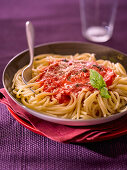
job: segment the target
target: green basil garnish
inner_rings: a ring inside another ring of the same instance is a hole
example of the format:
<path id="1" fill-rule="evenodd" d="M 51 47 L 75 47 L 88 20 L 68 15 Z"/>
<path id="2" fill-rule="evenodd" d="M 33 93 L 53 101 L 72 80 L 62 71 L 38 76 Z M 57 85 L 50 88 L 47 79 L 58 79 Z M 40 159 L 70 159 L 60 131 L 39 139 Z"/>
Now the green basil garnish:
<path id="1" fill-rule="evenodd" d="M 96 88 L 100 91 L 100 95 L 105 98 L 109 98 L 110 96 L 108 90 L 106 86 L 106 84 L 102 76 L 96 71 L 92 69 L 90 69 L 90 82 L 92 86 L 92 87 Z"/>

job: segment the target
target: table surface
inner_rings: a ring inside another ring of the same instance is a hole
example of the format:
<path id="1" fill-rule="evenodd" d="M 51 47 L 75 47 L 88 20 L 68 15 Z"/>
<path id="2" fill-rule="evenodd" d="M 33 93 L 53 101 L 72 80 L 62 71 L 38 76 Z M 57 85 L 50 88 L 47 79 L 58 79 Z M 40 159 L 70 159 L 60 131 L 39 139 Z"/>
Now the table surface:
<path id="1" fill-rule="evenodd" d="M 67 169 L 65 170 L 86 169 L 127 169 L 127 134 L 118 138 L 102 142 L 82 144 L 68 144 L 58 143 L 49 139 L 33 133 L 22 126 L 12 117 L 4 105 L 0 104 L 0 169 L 4 170 L 18 169 L 16 170 L 24 169 L 37 170 L 41 169 L 46 170 L 56 170 Z M 60 41 L 81 41 L 86 42 L 85 38 L 82 36 L 81 31 L 79 4 L 78 0 L 38 0 L 34 1 L 30 0 L 24 0 L 20 1 L 14 0 L 5 0 L 0 2 L 0 77 L 2 77 L 2 73 L 5 66 L 12 57 L 27 48 L 27 44 L 25 34 L 25 23 L 27 20 L 31 20 L 35 27 L 36 36 L 35 39 L 35 45 L 49 42 Z M 102 44 L 112 47 L 127 54 L 127 0 L 121 0 L 118 8 L 113 37 L 107 42 Z M 2 89 L 2 81 L 0 81 L 0 86 Z"/>

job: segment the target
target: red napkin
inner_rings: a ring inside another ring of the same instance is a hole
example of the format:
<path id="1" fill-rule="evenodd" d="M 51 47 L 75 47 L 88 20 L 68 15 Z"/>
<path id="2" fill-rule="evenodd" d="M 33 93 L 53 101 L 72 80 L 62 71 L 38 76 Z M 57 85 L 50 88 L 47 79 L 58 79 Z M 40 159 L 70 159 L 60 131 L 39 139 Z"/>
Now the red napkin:
<path id="1" fill-rule="evenodd" d="M 14 102 L 8 95 L 5 90 L 6 89 L 0 89 L 0 102 L 4 104 L 11 109 L 14 113 L 22 118 L 23 118 L 30 122 L 33 127 L 34 128 L 41 132 L 43 135 L 53 140 L 59 142 L 70 143 L 80 143 L 89 142 L 98 141 L 99 137 L 104 137 L 105 139 L 105 136 L 115 132 L 116 133 L 117 131 L 117 135 L 122 129 L 127 129 L 127 115 L 117 120 L 107 123 L 99 125 L 93 126 L 76 127 L 72 126 L 68 126 L 52 123 L 38 118 L 30 114 L 23 109 Z"/>

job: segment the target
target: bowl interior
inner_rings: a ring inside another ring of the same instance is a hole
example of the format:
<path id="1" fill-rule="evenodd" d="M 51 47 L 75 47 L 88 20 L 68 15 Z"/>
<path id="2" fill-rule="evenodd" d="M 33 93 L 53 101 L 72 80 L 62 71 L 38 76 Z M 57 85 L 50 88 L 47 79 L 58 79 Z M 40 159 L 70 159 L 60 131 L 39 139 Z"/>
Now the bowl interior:
<path id="1" fill-rule="evenodd" d="M 127 71 L 127 56 L 124 54 L 118 51 L 108 47 L 100 45 L 90 43 L 72 42 L 60 42 L 56 43 L 53 43 L 42 45 L 35 47 L 35 56 L 41 54 L 51 53 L 65 55 L 69 55 L 79 53 L 95 53 L 96 59 L 106 59 L 111 61 L 115 63 L 118 62 L 120 62 L 125 68 Z M 11 91 L 13 90 L 11 88 L 12 84 L 12 80 L 16 72 L 25 65 L 29 63 L 29 51 L 27 50 L 25 50 L 13 58 L 7 65 L 4 71 L 3 76 L 3 83 L 5 88 L 12 99 L 13 99 Z M 51 121 L 55 119 L 49 116 L 47 116 L 47 118 L 50 117 L 48 120 Z M 38 112 L 36 116 L 40 118 L 43 118 L 43 116 L 39 117 L 39 113 Z M 74 120 L 70 120 L 71 123 Z M 65 124 L 67 123 L 63 123 L 61 124 Z M 50 118 L 51 120 L 49 120 Z M 94 121 L 96 121 L 95 119 Z M 55 123 L 57 123 L 56 121 Z M 75 123 L 74 125 L 76 125 Z"/>

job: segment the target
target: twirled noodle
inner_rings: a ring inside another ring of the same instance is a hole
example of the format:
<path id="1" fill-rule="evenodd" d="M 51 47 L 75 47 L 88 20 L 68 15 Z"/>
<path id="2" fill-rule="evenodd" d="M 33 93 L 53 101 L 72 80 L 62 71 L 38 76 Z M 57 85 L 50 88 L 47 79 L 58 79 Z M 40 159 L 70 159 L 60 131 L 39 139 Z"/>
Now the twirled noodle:
<path id="1" fill-rule="evenodd" d="M 123 66 L 119 63 L 115 64 L 107 60 L 95 60 L 94 54 L 85 53 L 79 54 L 64 56 L 52 54 L 46 54 L 40 55 L 35 57 L 32 70 L 32 78 L 26 86 L 22 80 L 21 75 L 22 71 L 25 67 L 21 69 L 16 73 L 14 77 L 12 86 L 13 92 L 16 96 L 16 98 L 20 98 L 22 103 L 29 108 L 51 116 L 63 118 L 67 119 L 87 119 L 105 117 L 127 110 L 127 75 L 125 70 Z M 101 97 L 99 90 L 95 89 L 93 92 L 84 88 L 80 91 L 79 91 L 77 96 L 72 92 L 70 95 L 70 101 L 66 103 L 60 103 L 55 97 L 52 92 L 48 92 L 44 91 L 44 86 L 40 86 L 37 80 L 42 69 L 46 68 L 49 64 L 51 62 L 55 61 L 59 61 L 60 59 L 75 60 L 92 62 L 93 61 L 99 64 L 112 69 L 117 75 L 114 80 L 112 84 L 108 87 L 110 96 L 111 96 L 109 99 Z M 34 94 L 30 89 L 30 88 L 34 90 Z"/>

